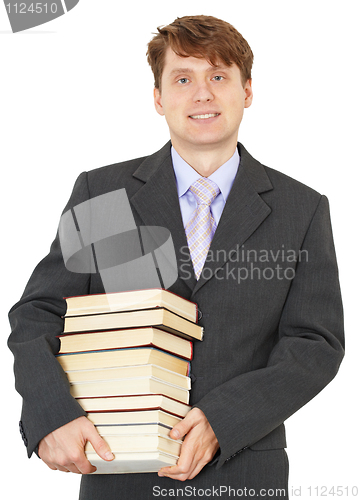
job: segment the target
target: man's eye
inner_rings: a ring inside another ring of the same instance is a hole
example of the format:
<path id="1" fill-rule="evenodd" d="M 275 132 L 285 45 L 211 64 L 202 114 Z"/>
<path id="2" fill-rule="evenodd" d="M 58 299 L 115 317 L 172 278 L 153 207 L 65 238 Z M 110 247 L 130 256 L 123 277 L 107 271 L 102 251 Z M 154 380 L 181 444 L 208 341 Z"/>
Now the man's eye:
<path id="1" fill-rule="evenodd" d="M 214 77 L 214 80 L 217 81 L 222 81 L 220 80 L 224 79 L 224 77 L 219 75 L 218 75 Z"/>
<path id="2" fill-rule="evenodd" d="M 178 80 L 179 83 L 184 84 L 188 82 L 189 80 L 186 78 L 182 78 Z"/>

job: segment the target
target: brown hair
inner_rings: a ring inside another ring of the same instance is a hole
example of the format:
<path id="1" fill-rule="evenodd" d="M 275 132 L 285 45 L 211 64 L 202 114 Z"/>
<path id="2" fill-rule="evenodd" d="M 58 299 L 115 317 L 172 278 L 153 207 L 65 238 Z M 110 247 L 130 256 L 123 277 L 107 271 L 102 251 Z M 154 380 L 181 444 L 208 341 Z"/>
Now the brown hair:
<path id="1" fill-rule="evenodd" d="M 215 65 L 220 61 L 229 66 L 234 63 L 240 68 L 243 86 L 250 77 L 253 60 L 253 53 L 247 42 L 237 30 L 230 24 L 215 17 L 199 15 L 200 16 L 187 16 L 177 19 L 172 23 L 166 26 L 157 28 L 158 32 L 148 44 L 147 58 L 154 75 L 154 86 L 161 91 L 161 78 L 165 63 L 165 53 L 169 46 L 178 56 L 185 57 L 191 56 L 208 60 L 210 64 Z"/>

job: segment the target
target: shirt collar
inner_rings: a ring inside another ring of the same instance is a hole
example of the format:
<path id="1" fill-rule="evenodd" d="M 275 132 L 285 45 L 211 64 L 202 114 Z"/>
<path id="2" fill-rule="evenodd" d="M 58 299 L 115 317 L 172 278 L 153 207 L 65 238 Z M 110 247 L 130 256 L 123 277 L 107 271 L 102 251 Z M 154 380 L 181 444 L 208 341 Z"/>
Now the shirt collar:
<path id="1" fill-rule="evenodd" d="M 179 198 L 184 195 L 195 181 L 201 177 L 199 173 L 190 166 L 177 152 L 172 145 L 171 150 L 172 161 L 177 184 L 178 194 Z M 240 157 L 237 147 L 233 156 L 213 173 L 209 178 L 210 179 L 217 184 L 224 199 L 225 202 L 229 194 L 237 172 L 240 161 Z"/>

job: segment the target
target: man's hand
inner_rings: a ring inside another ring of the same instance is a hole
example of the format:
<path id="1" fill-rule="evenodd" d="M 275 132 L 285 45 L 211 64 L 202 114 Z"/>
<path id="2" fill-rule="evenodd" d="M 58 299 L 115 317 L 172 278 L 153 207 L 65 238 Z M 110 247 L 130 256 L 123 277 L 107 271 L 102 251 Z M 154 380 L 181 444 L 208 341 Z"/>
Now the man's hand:
<path id="1" fill-rule="evenodd" d="M 97 454 L 103 459 L 110 462 L 114 457 L 107 444 L 99 435 L 94 425 L 83 415 L 50 433 L 40 441 L 38 451 L 40 458 L 47 464 L 50 469 L 81 474 L 88 474 L 96 471 L 96 468 L 87 459 L 84 451 L 84 447 L 87 441 L 91 443 Z"/>
<path id="2" fill-rule="evenodd" d="M 198 408 L 193 408 L 180 423 L 173 427 L 169 436 L 174 439 L 179 439 L 183 436 L 186 436 L 182 445 L 180 456 L 177 465 L 170 467 L 165 467 L 160 470 L 158 476 L 164 476 L 182 481 L 194 478 L 208 462 L 212 459 L 219 447 L 218 441 L 204 413 Z"/>

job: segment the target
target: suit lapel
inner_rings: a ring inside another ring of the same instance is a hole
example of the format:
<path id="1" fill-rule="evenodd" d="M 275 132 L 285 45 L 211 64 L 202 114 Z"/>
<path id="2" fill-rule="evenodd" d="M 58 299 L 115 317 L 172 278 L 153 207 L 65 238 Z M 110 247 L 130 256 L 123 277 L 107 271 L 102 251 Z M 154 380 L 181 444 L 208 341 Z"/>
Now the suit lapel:
<path id="1" fill-rule="evenodd" d="M 193 295 L 211 279 L 215 277 L 217 271 L 224 266 L 231 256 L 231 252 L 241 247 L 271 212 L 271 208 L 264 202 L 259 193 L 271 190 L 272 186 L 263 166 L 252 157 L 241 144 L 238 144 L 239 151 L 241 159 L 239 168 L 210 247 L 207 260 L 204 265 L 204 275 L 200 277 L 193 290 Z"/>
<path id="2" fill-rule="evenodd" d="M 179 277 L 187 284 L 194 294 L 211 279 L 215 276 L 216 270 L 224 266 L 228 260 L 232 250 L 240 247 L 253 233 L 270 213 L 271 209 L 263 200 L 259 194 L 272 189 L 272 185 L 263 166 L 252 157 L 241 144 L 238 144 L 241 160 L 237 174 L 209 250 L 208 260 L 205 264 L 206 270 L 203 277 L 196 281 L 193 270 L 180 210 L 175 176 L 172 165 L 170 149 L 172 144 L 168 142 L 160 151 L 146 158 L 134 173 L 134 177 L 143 181 L 144 185 L 133 195 L 130 201 L 146 226 L 159 226 L 167 228 L 171 232 L 179 268 Z"/>
<path id="3" fill-rule="evenodd" d="M 179 276 L 189 287 L 192 291 L 196 283 L 196 279 L 194 275 L 186 237 L 183 225 L 176 185 L 176 181 L 170 153 L 171 143 L 169 142 L 159 151 L 147 158 L 132 175 L 146 183 L 131 197 L 130 201 L 146 226 L 159 226 L 167 228 L 171 234 L 175 249 L 176 256 L 178 264 L 178 270 Z"/>

